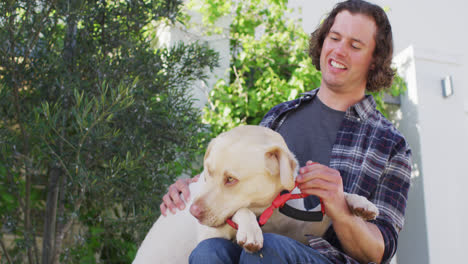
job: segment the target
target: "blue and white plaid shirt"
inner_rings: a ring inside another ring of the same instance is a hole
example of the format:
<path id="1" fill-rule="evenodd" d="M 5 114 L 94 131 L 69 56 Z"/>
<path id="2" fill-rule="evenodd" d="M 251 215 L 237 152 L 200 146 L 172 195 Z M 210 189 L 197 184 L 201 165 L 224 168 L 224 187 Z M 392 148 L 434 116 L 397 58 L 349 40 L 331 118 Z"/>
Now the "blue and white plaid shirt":
<path id="1" fill-rule="evenodd" d="M 404 224 L 404 216 L 410 184 L 411 162 L 411 151 L 403 136 L 376 108 L 376 104 L 372 96 L 368 95 L 364 99 L 347 110 L 333 146 L 330 161 L 330 167 L 339 171 L 343 180 L 343 187 L 345 192 L 358 194 L 366 197 L 378 207 L 380 213 L 376 220 L 370 221 L 378 226 L 383 236 L 385 244 L 385 250 L 382 263 L 388 263 L 395 253 L 397 248 L 398 235 Z M 342 252 L 342 248 L 332 225 L 322 237 L 310 236 L 309 245 L 329 258 L 333 263 L 359 263 Z M 291 110 L 295 109 L 304 102 L 311 101 L 319 89 L 315 89 L 294 100 L 282 103 L 272 108 L 264 117 L 260 125 L 276 130 L 279 128 Z"/>

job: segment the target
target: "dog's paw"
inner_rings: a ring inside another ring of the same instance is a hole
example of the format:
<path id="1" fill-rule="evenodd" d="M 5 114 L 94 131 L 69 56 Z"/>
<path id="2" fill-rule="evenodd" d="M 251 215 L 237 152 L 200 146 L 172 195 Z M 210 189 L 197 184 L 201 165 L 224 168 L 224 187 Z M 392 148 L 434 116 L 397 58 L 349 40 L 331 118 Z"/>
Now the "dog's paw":
<path id="1" fill-rule="evenodd" d="M 261 228 L 256 224 L 257 225 L 239 226 L 236 237 L 237 243 L 247 251 L 250 252 L 256 252 L 260 250 L 263 246 L 263 234 Z"/>
<path id="2" fill-rule="evenodd" d="M 379 212 L 378 208 L 371 202 L 366 198 L 362 196 L 355 194 L 346 194 L 346 199 L 349 207 L 352 213 L 364 219 L 365 220 L 374 220 L 378 216 Z"/>

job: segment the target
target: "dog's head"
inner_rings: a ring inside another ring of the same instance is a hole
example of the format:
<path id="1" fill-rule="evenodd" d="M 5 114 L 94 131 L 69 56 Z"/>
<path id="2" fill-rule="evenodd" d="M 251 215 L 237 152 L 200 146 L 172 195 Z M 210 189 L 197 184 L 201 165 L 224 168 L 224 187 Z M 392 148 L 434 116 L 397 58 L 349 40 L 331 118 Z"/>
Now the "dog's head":
<path id="1" fill-rule="evenodd" d="M 289 150 L 281 135 L 270 129 L 258 126 L 240 126 L 220 135 L 211 141 L 205 154 L 203 177 L 205 183 L 201 191 L 192 204 L 191 212 L 202 224 L 214 227 L 224 224 L 227 218 L 231 217 L 239 208 L 249 208 L 255 212 L 259 212 L 270 205 L 281 190 L 292 190 L 294 186 L 294 180 L 298 168 L 298 164 L 294 156 Z"/>

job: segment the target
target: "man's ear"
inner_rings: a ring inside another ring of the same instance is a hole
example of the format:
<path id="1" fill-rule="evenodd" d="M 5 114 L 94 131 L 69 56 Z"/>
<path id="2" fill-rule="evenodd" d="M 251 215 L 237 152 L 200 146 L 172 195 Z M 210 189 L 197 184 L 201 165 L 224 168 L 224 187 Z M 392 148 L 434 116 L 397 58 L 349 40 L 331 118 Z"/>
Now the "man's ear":
<path id="1" fill-rule="evenodd" d="M 295 186 L 295 177 L 297 173 L 298 167 L 298 163 L 294 156 L 290 151 L 279 146 L 273 146 L 266 151 L 265 156 L 266 159 L 271 159 L 275 160 L 278 164 L 280 180 L 283 187 L 287 190 L 292 190 Z"/>

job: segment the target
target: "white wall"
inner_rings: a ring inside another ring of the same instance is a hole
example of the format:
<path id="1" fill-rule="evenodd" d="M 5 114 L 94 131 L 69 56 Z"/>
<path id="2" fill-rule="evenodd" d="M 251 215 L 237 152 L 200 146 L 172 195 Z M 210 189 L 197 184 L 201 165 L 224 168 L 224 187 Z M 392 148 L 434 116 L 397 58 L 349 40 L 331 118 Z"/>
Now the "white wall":
<path id="1" fill-rule="evenodd" d="M 189 29 L 178 22 L 174 25 L 167 25 L 161 24 L 157 32 L 156 40 L 158 41 L 157 45 L 169 47 L 179 42 L 190 43 L 198 41 L 200 43 L 206 43 L 219 54 L 219 67 L 217 67 L 208 75 L 209 77 L 206 82 L 196 81 L 193 86 L 193 98 L 196 99 L 194 106 L 202 109 L 208 102 L 208 95 L 217 80 L 221 79 L 228 80 L 227 70 L 228 70 L 230 61 L 229 46 L 229 31 L 230 17 L 223 17 L 217 22 L 217 26 L 224 29 L 222 34 L 214 34 L 210 36 L 205 36 L 203 31 L 202 33 L 199 26 L 202 24 L 200 14 L 189 10 L 186 10 L 191 17 Z M 206 69 L 208 74 L 210 69 Z M 187 2 L 187 0 L 182 1 Z"/>
<path id="2" fill-rule="evenodd" d="M 397 125 L 405 135 L 412 146 L 415 166 L 407 211 L 405 228 L 400 237 L 400 248 L 398 252 L 398 263 L 460 263 L 464 261 L 464 253 L 468 248 L 465 242 L 468 232 L 462 225 L 468 214 L 466 210 L 466 199 L 463 199 L 462 192 L 468 184 L 467 172 L 464 168 L 468 155 L 466 146 L 467 136 L 463 98 L 455 94 L 447 99 L 442 96 L 440 80 L 445 73 L 458 78 L 463 78 L 462 66 L 453 58 L 443 56 L 439 54 L 421 52 L 411 46 L 396 56 L 395 61 L 399 67 L 399 71 L 408 83 L 408 92 L 403 98 Z M 454 87 L 461 85 L 454 81 Z"/>

